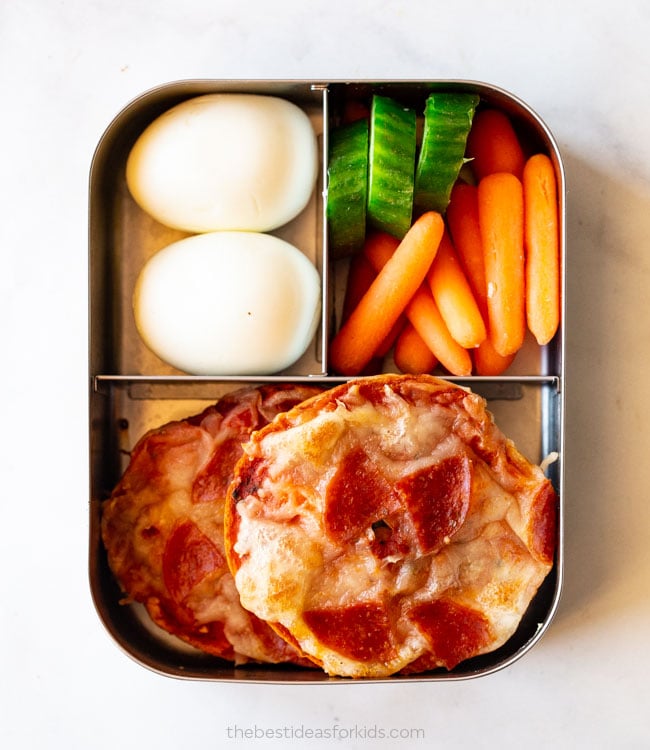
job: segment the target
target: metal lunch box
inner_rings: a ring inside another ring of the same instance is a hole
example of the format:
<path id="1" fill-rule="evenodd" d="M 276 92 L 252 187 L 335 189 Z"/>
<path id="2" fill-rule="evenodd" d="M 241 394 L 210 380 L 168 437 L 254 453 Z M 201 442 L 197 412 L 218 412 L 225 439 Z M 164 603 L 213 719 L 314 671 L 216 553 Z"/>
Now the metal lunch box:
<path id="1" fill-rule="evenodd" d="M 108 567 L 100 533 L 101 507 L 128 464 L 128 452 L 143 433 L 168 421 L 198 413 L 224 393 L 245 383 L 294 381 L 326 385 L 342 381 L 329 373 L 328 342 L 341 307 L 343 292 L 341 264 L 328 258 L 326 213 L 328 130 L 336 124 L 348 98 L 369 99 L 374 92 L 392 96 L 422 111 L 424 100 L 431 89 L 478 93 L 482 103 L 505 110 L 523 142 L 549 155 L 556 170 L 560 213 L 560 245 L 562 268 L 562 315 L 559 331 L 549 345 L 541 347 L 530 336 L 504 376 L 458 378 L 441 373 L 442 378 L 465 385 L 486 398 L 497 423 L 531 461 L 540 463 L 551 453 L 558 457 L 546 470 L 558 493 L 560 504 L 555 566 L 541 586 L 512 638 L 497 651 L 465 661 L 453 670 L 367 681 L 437 681 L 467 679 L 492 673 L 516 661 L 536 643 L 547 628 L 558 606 L 563 574 L 564 435 L 565 205 L 565 179 L 561 156 L 552 134 L 534 111 L 510 93 L 484 83 L 458 80 L 410 81 L 250 81 L 186 80 L 163 85 L 141 95 L 117 114 L 100 139 L 91 164 L 89 190 L 89 395 L 90 503 L 89 576 L 92 595 L 100 619 L 117 644 L 136 661 L 155 672 L 174 677 L 205 680 L 274 683 L 346 682 L 317 670 L 271 665 L 233 665 L 193 649 L 154 626 L 140 604 L 120 604 L 121 592 Z M 189 376 L 162 362 L 141 342 L 132 316 L 131 299 L 137 275 L 149 256 L 185 234 L 160 225 L 137 206 L 126 188 L 125 165 L 130 149 L 143 129 L 162 112 L 190 97 L 217 92 L 261 93 L 281 96 L 299 105 L 308 114 L 319 140 L 320 168 L 317 186 L 308 206 L 297 218 L 273 233 L 299 246 L 314 262 L 322 278 L 322 312 L 318 331 L 304 356 L 287 370 L 272 376 Z"/>

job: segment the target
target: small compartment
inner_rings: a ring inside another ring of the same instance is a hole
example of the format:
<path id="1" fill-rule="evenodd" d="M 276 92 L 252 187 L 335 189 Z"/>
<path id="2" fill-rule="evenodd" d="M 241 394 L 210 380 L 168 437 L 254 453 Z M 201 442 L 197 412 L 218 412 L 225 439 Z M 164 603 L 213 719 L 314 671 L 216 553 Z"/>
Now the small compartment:
<path id="1" fill-rule="evenodd" d="M 125 175 L 127 157 L 137 138 L 151 122 L 164 112 L 183 101 L 204 94 L 225 92 L 274 95 L 292 101 L 307 113 L 322 151 L 324 119 L 323 89 L 317 85 L 290 83 L 222 83 L 205 81 L 181 83 L 162 87 L 142 95 L 123 110 L 108 127 L 97 147 L 92 166 L 90 190 L 91 312 L 91 371 L 111 376 L 128 377 L 182 376 L 186 374 L 161 360 L 143 342 L 136 329 L 132 307 L 132 298 L 137 277 L 147 260 L 169 244 L 193 234 L 164 226 L 140 208 L 129 193 Z M 323 157 L 320 153 L 320 169 L 312 195 L 306 208 L 290 222 L 269 233 L 295 245 L 310 259 L 323 279 Z M 302 357 L 278 376 L 300 376 L 323 375 L 323 323 Z M 323 319 L 327 312 L 324 304 L 320 313 Z"/>
<path id="2" fill-rule="evenodd" d="M 540 152 L 548 155 L 554 164 L 557 180 L 561 222 L 560 237 L 562 254 L 564 237 L 564 176 L 559 152 L 551 134 L 536 114 L 525 104 L 506 92 L 481 83 L 457 81 L 424 82 L 420 81 L 402 82 L 383 81 L 379 82 L 331 83 L 328 88 L 328 132 L 341 123 L 348 108 L 359 109 L 359 105 L 369 110 L 374 93 L 389 98 L 416 111 L 418 123 L 418 133 L 421 133 L 425 103 L 428 93 L 445 91 L 477 94 L 480 98 L 477 111 L 487 108 L 496 108 L 506 113 L 511 121 L 526 155 Z M 547 346 L 540 347 L 528 330 L 523 346 L 508 369 L 502 374 L 506 377 L 561 375 L 562 355 L 563 337 L 560 329 L 557 335 Z M 334 262 L 329 253 L 332 277 L 330 304 L 332 310 L 330 339 L 339 326 L 347 276 L 348 258 Z M 384 361 L 383 370 L 387 372 L 395 371 L 394 363 L 388 356 Z M 439 366 L 435 373 L 452 380 L 453 376 Z"/>
<path id="3" fill-rule="evenodd" d="M 496 106 L 508 112 L 523 142 L 550 155 L 556 170 L 561 217 L 560 244 L 563 267 L 565 250 L 565 185 L 561 158 L 552 136 L 538 116 L 515 96 L 486 84 L 464 81 L 370 81 L 346 82 L 197 80 L 172 83 L 143 94 L 117 115 L 98 144 L 90 175 L 90 262 L 89 423 L 90 453 L 90 531 L 89 562 L 91 590 L 100 619 L 117 644 L 138 663 L 161 674 L 192 679 L 272 683 L 347 682 L 316 670 L 280 666 L 248 665 L 238 667 L 192 649 L 153 625 L 139 605 L 120 603 L 121 593 L 108 567 L 100 535 L 101 507 L 125 468 L 135 441 L 149 429 L 199 412 L 226 392 L 247 383 L 294 382 L 333 385 L 345 379 L 329 371 L 328 343 L 339 322 L 347 262 L 329 259 L 325 215 L 328 131 L 337 124 L 349 99 L 369 101 L 374 92 L 386 94 L 422 112 L 427 93 L 435 88 L 468 91 L 480 94 L 481 106 Z M 131 303 L 134 281 L 144 262 L 161 248 L 184 235 L 150 219 L 129 196 L 125 180 L 126 157 L 137 137 L 154 118 L 177 103 L 203 93 L 225 92 L 274 94 L 289 99 L 307 111 L 319 141 L 320 167 L 317 184 L 307 209 L 276 233 L 303 249 L 321 274 L 323 296 L 320 326 L 305 355 L 286 371 L 269 375 L 191 376 L 164 363 L 143 345 L 134 325 Z M 389 681 L 444 681 L 485 675 L 510 664 L 532 647 L 549 625 L 560 597 L 563 563 L 564 303 L 560 328 L 552 343 L 540 348 L 529 335 L 513 366 L 503 376 L 457 378 L 439 370 L 434 373 L 468 387 L 486 398 L 497 423 L 531 461 L 542 464 L 548 456 L 556 457 L 546 470 L 560 497 L 556 564 L 534 598 L 516 634 L 499 650 L 462 663 L 450 672 L 440 670 L 413 676 L 392 677 Z M 383 370 L 394 369 L 388 359 Z"/>

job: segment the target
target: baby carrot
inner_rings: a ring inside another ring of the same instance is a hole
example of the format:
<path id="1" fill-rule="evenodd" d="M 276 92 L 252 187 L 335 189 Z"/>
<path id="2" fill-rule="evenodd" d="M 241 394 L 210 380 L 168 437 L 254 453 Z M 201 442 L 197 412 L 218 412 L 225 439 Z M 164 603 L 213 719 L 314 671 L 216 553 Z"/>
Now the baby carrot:
<path id="1" fill-rule="evenodd" d="M 408 321 L 396 340 L 393 354 L 395 363 L 401 372 L 411 374 L 424 374 L 432 372 L 437 363 L 437 359 L 430 349 L 410 322 Z"/>
<path id="2" fill-rule="evenodd" d="M 486 327 L 470 286 L 463 272 L 448 233 L 444 232 L 437 254 L 427 275 L 427 279 L 437 306 L 453 338 L 464 348 L 476 348 L 486 337 Z"/>
<path id="3" fill-rule="evenodd" d="M 559 325 L 560 313 L 560 271 L 557 190 L 554 168 L 549 157 L 544 154 L 536 154 L 528 159 L 523 172 L 525 245 L 526 251 L 526 311 L 528 327 L 540 345 L 547 344 L 553 337 Z"/>
<path id="4" fill-rule="evenodd" d="M 376 277 L 376 272 L 368 260 L 362 252 L 356 252 L 350 258 L 346 283 L 346 287 L 342 310 L 341 320 L 345 321 L 357 305 Z M 372 374 L 381 371 L 382 367 L 383 354 L 378 351 L 364 369 L 362 374 Z M 394 334 L 391 341 L 387 342 L 387 352 L 395 338 Z M 387 337 L 391 338 L 392 332 Z"/>
<path id="5" fill-rule="evenodd" d="M 451 335 L 436 305 L 429 288 L 424 283 L 409 303 L 406 309 L 407 317 L 420 336 L 442 365 L 452 374 L 458 376 L 466 376 L 471 374 L 472 364 L 468 351 L 455 341 Z"/>
<path id="6" fill-rule="evenodd" d="M 377 275 L 393 255 L 400 243 L 398 239 L 386 232 L 376 231 L 368 234 L 363 247 L 363 256 Z"/>
<path id="7" fill-rule="evenodd" d="M 494 348 L 491 338 L 489 336 L 472 352 L 477 375 L 486 376 L 496 376 L 502 374 L 513 362 L 515 355 L 501 356 Z"/>
<path id="8" fill-rule="evenodd" d="M 384 339 L 375 351 L 374 356 L 383 359 L 394 345 L 397 339 L 407 322 L 407 319 L 403 313 L 396 321 Z"/>
<path id="9" fill-rule="evenodd" d="M 363 250 L 360 257 L 367 266 L 374 278 L 393 254 L 399 245 L 399 240 L 386 232 L 377 231 L 367 235 Z M 375 356 L 384 357 L 392 347 L 406 322 L 405 315 L 400 316 L 376 351 Z"/>
<path id="10" fill-rule="evenodd" d="M 484 109 L 476 112 L 467 141 L 467 156 L 472 159 L 471 166 L 477 180 L 481 180 L 486 175 L 498 172 L 509 172 L 521 178 L 525 159 L 521 145 L 509 117 L 503 111 L 495 109 Z"/>
<path id="11" fill-rule="evenodd" d="M 345 296 L 343 299 L 343 309 L 341 312 L 341 320 L 347 320 L 350 316 L 350 314 L 359 303 L 364 294 L 368 291 L 377 274 L 367 258 L 363 253 L 356 253 L 350 257 L 350 264 L 348 267 L 348 273 L 345 285 Z"/>
<path id="12" fill-rule="evenodd" d="M 488 300 L 489 330 L 495 350 L 504 357 L 516 353 L 523 343 L 526 325 L 525 311 L 524 220 L 523 187 L 520 180 L 510 173 L 497 173 L 483 177 L 478 186 L 479 221 L 484 252 Z"/>
<path id="13" fill-rule="evenodd" d="M 348 123 L 369 117 L 370 111 L 367 105 L 358 100 L 350 99 L 345 103 L 342 121 Z"/>
<path id="14" fill-rule="evenodd" d="M 362 371 L 400 316 L 423 281 L 435 255 L 444 230 L 443 218 L 436 212 L 426 212 L 420 216 L 407 232 L 390 259 L 378 274 L 370 287 L 333 339 L 330 348 L 330 357 L 333 368 L 342 375 L 355 375 Z"/>
<path id="15" fill-rule="evenodd" d="M 457 181 L 452 190 L 449 204 L 446 211 L 446 217 L 452 241 L 485 321 L 487 321 L 487 292 L 486 288 L 484 256 L 480 233 L 477 190 L 476 186 Z"/>
<path id="16" fill-rule="evenodd" d="M 346 320 L 369 288 L 376 276 L 376 272 L 366 257 L 362 252 L 357 252 L 350 257 L 345 293 L 342 311 L 342 320 Z"/>
<path id="17" fill-rule="evenodd" d="M 484 376 L 494 376 L 502 374 L 513 362 L 514 355 L 501 356 L 495 349 L 490 335 L 484 255 L 480 232 L 478 209 L 478 196 L 476 186 L 461 182 L 457 182 L 452 191 L 451 198 L 446 214 L 452 240 L 475 296 L 477 304 L 487 328 L 487 336 L 472 352 L 476 374 Z"/>
<path id="18" fill-rule="evenodd" d="M 353 259 L 349 269 L 352 270 L 352 264 L 360 270 L 356 273 L 363 274 L 363 283 L 367 285 L 363 293 L 369 289 L 377 274 L 395 251 L 399 244 L 399 240 L 386 232 L 374 232 L 366 238 L 364 245 L 365 252 L 358 253 Z M 400 315 L 375 353 L 375 357 L 384 358 L 392 348 L 396 340 L 406 323 L 405 315 Z M 343 306 L 343 320 L 347 319 L 354 308 L 359 302 L 363 294 L 359 295 L 361 283 L 351 295 L 347 289 L 345 297 L 351 304 L 354 296 L 356 300 L 353 307 L 348 309 L 346 314 L 346 305 Z M 379 265 L 371 263 L 368 259 L 368 253 L 380 253 L 382 261 Z M 354 280 L 355 288 L 358 282 Z M 348 276 L 348 285 L 350 280 Z"/>
<path id="19" fill-rule="evenodd" d="M 451 335 L 435 303 L 430 289 L 427 284 L 423 284 L 416 292 L 406 310 L 406 316 L 432 354 L 450 372 L 455 375 L 469 375 L 471 371 L 471 359 L 468 353 Z M 397 242 L 391 235 L 382 232 L 369 235 L 364 246 L 364 253 L 376 271 L 380 272 L 392 256 Z"/>

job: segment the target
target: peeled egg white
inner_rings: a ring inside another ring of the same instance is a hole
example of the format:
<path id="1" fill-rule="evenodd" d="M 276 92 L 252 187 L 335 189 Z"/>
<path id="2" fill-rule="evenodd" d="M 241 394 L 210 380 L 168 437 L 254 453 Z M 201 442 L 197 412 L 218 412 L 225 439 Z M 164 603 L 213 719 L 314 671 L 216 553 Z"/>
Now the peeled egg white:
<path id="1" fill-rule="evenodd" d="M 295 104 L 279 97 L 250 94 L 223 93 L 203 95 L 186 101 L 165 112 L 150 124 L 136 141 L 127 159 L 126 180 L 131 194 L 141 208 L 165 225 L 189 232 L 224 230 L 269 231 L 290 221 L 306 207 L 314 189 L 318 168 L 317 139 L 307 114 Z"/>
<path id="2" fill-rule="evenodd" d="M 312 262 L 296 247 L 272 235 L 248 232 L 214 232 L 195 235 L 171 244 L 156 253 L 141 270 L 134 289 L 133 306 L 137 329 L 145 344 L 164 361 L 182 371 L 196 375 L 272 374 L 288 367 L 301 357 L 315 334 L 320 312 L 320 277 Z"/>

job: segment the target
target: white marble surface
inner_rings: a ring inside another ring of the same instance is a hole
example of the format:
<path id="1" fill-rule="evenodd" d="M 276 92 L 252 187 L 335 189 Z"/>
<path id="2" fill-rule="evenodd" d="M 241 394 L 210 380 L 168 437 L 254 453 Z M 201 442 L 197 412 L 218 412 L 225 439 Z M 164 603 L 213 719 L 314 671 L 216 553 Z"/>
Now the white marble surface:
<path id="1" fill-rule="evenodd" d="M 24 0 L 0 3 L 0 252 L 0 318 L 4 350 L 0 371 L 2 402 L 0 589 L 2 647 L 0 689 L 0 745 L 5 748 L 129 748 L 226 747 L 645 748 L 650 746 L 648 635 L 650 631 L 650 500 L 648 486 L 650 320 L 648 316 L 650 211 L 650 6 L 643 0 L 456 1 L 447 3 L 365 0 L 335 2 L 183 0 Z M 87 176 L 94 147 L 111 118 L 135 95 L 162 82 L 190 78 L 464 78 L 488 81 L 523 98 L 543 117 L 561 145 L 568 176 L 568 333 L 566 483 L 566 579 L 559 613 L 544 639 L 517 664 L 490 677 L 458 683 L 277 687 L 180 682 L 148 672 L 120 653 L 101 627 L 90 600 L 87 578 L 87 453 L 86 370 Z M 347 742 L 228 738 L 229 728 L 329 728 L 335 725 L 358 734 Z M 420 729 L 424 739 L 386 741 L 372 737 L 372 727 Z"/>

